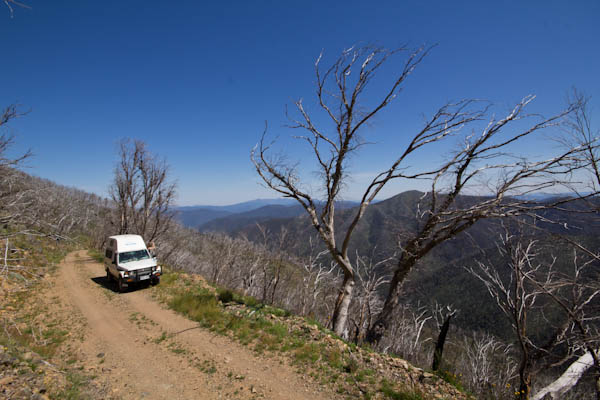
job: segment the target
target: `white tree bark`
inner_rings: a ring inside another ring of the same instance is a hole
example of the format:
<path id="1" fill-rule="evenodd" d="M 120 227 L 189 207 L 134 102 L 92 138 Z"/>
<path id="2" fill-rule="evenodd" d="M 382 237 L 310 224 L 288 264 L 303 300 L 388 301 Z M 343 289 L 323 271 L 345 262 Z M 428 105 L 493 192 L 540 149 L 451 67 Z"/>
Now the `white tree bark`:
<path id="1" fill-rule="evenodd" d="M 570 365 L 568 369 L 556 380 L 536 393 L 532 398 L 532 400 L 541 400 L 548 395 L 553 399 L 563 398 L 561 397 L 574 386 L 576 385 L 579 380 L 588 369 L 593 366 L 593 358 L 591 352 L 588 351 L 582 356 Z"/>

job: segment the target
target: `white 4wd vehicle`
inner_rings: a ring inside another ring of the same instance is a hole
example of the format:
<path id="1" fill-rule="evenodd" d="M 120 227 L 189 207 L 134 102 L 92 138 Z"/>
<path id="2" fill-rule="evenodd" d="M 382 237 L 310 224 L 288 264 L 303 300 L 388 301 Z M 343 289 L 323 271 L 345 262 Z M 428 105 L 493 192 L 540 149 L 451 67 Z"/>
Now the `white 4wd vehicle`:
<path id="1" fill-rule="evenodd" d="M 141 236 L 137 235 L 117 235 L 108 237 L 108 244 L 105 253 L 105 268 L 109 282 L 114 280 L 118 286 L 119 292 L 123 292 L 129 286 L 141 283 L 150 283 L 154 285 L 159 283 L 162 272 L 161 267 L 157 265 L 157 259 L 148 250 Z"/>

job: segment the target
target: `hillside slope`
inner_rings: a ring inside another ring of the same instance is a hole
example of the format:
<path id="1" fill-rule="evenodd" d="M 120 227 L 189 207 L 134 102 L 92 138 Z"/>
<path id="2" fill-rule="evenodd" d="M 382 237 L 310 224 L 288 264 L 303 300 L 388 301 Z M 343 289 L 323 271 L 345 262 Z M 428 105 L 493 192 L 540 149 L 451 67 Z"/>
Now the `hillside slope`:
<path id="1" fill-rule="evenodd" d="M 483 330 L 507 339 L 511 337 L 512 331 L 501 312 L 491 300 L 483 284 L 462 268 L 475 265 L 476 259 L 482 252 L 495 253 L 495 244 L 501 232 L 498 220 L 482 220 L 467 231 L 438 246 L 420 262 L 410 274 L 404 287 L 406 301 L 416 305 L 437 303 L 453 306 L 461 311 L 454 320 L 457 326 L 476 331 Z M 407 191 L 370 206 L 357 226 L 350 243 L 350 255 L 357 251 L 364 256 L 373 254 L 376 260 L 397 252 L 398 240 L 415 232 L 420 225 L 416 216 L 424 193 L 416 191 Z M 593 248 L 600 246 L 600 221 L 588 213 L 578 212 L 589 205 L 576 201 L 565 205 L 564 210 L 548 210 L 542 213 L 549 220 L 562 222 L 558 224 L 538 222 L 538 227 L 543 229 L 534 233 L 542 246 L 546 246 L 557 255 L 563 253 L 549 234 L 566 235 Z M 309 238 L 316 233 L 307 216 L 293 218 L 264 220 L 260 223 L 275 235 L 284 228 L 294 240 L 287 250 L 299 256 L 307 256 Z M 255 226 L 249 225 L 232 231 L 232 235 L 241 235 L 257 242 L 262 240 L 261 234 Z M 354 214 L 354 208 L 337 212 L 338 235 L 345 230 Z M 460 196 L 458 203 L 468 204 L 479 201 L 482 197 L 472 196 Z M 569 260 L 565 260 L 557 268 L 568 268 Z"/>
<path id="2" fill-rule="evenodd" d="M 198 226 L 198 230 L 202 232 L 221 232 L 231 234 L 247 227 L 256 225 L 256 224 L 275 219 L 288 219 L 303 215 L 304 209 L 299 205 L 286 206 L 280 205 L 270 205 L 249 211 L 226 216 L 221 218 L 216 218 Z"/>
<path id="3" fill-rule="evenodd" d="M 55 371 L 72 374 L 71 370 L 79 372 L 72 386 L 64 382 L 62 395 L 50 383 L 35 389 L 39 399 L 47 398 L 45 393 L 58 393 L 51 397 L 107 399 L 188 399 L 192 398 L 215 399 L 296 399 L 397 398 L 404 393 L 424 399 L 435 398 L 468 398 L 438 377 L 411 366 L 405 361 L 347 345 L 327 332 L 299 318 L 280 313 L 275 309 L 247 306 L 225 300 L 219 302 L 213 289 L 207 286 L 201 277 L 182 274 L 167 274 L 159 286 L 117 294 L 105 279 L 103 265 L 96 262 L 83 251 L 69 253 L 60 265 L 55 275 L 27 293 L 27 300 L 43 311 L 22 323 L 20 343 L 27 344 L 26 337 L 30 338 L 30 348 L 20 348 L 30 354 L 28 359 L 53 366 L 48 372 L 38 366 L 41 375 Z M 0 394 L 10 398 L 19 398 L 28 383 L 18 378 L 25 365 L 21 357 L 0 365 Z M 41 348 L 34 339 L 36 327 L 52 326 L 49 318 L 60 321 L 61 334 L 64 339 L 56 344 L 60 348 L 49 358 L 40 357 Z M 7 297 L 2 296 L 3 319 L 19 320 L 16 307 L 6 308 Z M 195 299 L 196 308 L 185 311 L 175 306 L 180 298 Z M 197 299 L 207 299 L 214 307 L 210 309 L 213 326 L 202 315 L 204 307 Z M 7 342 L 10 347 L 18 336 L 15 330 Z M 166 308 L 166 304 L 176 308 L 191 319 Z M 216 321 L 230 321 L 222 326 Z M 16 369 L 4 368 L 24 364 Z"/>

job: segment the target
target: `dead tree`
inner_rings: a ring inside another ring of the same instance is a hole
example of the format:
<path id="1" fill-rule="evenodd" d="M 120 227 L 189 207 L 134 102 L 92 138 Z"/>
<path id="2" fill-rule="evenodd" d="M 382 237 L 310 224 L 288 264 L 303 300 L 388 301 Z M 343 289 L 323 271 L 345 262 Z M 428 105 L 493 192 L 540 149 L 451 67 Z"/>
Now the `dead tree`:
<path id="1" fill-rule="evenodd" d="M 463 377 L 463 382 L 467 384 L 470 389 L 482 398 L 511 398 L 515 395 L 510 384 L 515 376 L 517 367 L 513 355 L 513 346 L 502 342 L 490 334 L 478 332 L 463 336 L 461 346 L 463 350 L 457 363 Z"/>
<path id="2" fill-rule="evenodd" d="M 309 313 L 313 313 L 318 300 L 323 292 L 325 285 L 335 281 L 335 277 L 333 273 L 335 268 L 335 264 L 327 265 L 320 260 L 329 252 L 326 250 L 318 251 L 315 241 L 320 240 L 311 236 L 309 239 L 309 252 L 307 256 L 299 262 L 303 270 L 302 281 L 300 289 L 300 315 L 309 315 Z"/>
<path id="3" fill-rule="evenodd" d="M 25 175 L 17 169 L 32 155 L 30 150 L 21 155 L 13 158 L 8 156 L 7 153 L 14 144 L 15 138 L 7 131 L 9 122 L 23 115 L 18 106 L 13 104 L 5 108 L 0 115 L 0 222 L 5 228 L 10 224 L 23 224 L 25 221 L 25 216 L 29 202 L 27 196 L 29 189 L 24 181 Z"/>
<path id="4" fill-rule="evenodd" d="M 439 370 L 442 365 L 442 360 L 444 347 L 447 335 L 450 327 L 451 319 L 455 316 L 458 311 L 449 305 L 445 307 L 443 307 L 436 302 L 433 312 L 434 318 L 439 331 L 438 339 L 437 339 L 433 356 L 432 368 L 433 372 Z"/>
<path id="5" fill-rule="evenodd" d="M 554 235 L 557 241 L 566 243 L 573 248 L 573 271 L 569 276 L 562 275 L 553 280 L 552 286 L 544 285 L 540 282 L 533 283 L 567 314 L 572 322 L 569 338 L 569 345 L 573 356 L 577 357 L 559 378 L 538 391 L 532 399 L 541 399 L 547 397 L 560 398 L 575 386 L 586 371 L 593 368 L 593 374 L 596 380 L 596 398 L 600 400 L 600 339 L 598 309 L 590 310 L 591 306 L 600 295 L 600 287 L 597 283 L 597 278 L 590 280 L 589 275 L 600 261 L 600 252 L 566 235 Z M 581 104 L 570 116 L 565 127 L 565 133 L 559 140 L 565 148 L 579 147 L 584 150 L 570 161 L 579 167 L 580 172 L 577 179 L 567 185 L 573 197 L 585 201 L 585 206 L 577 212 L 587 214 L 592 220 L 599 210 L 597 195 L 600 191 L 600 150 L 598 146 L 600 131 L 593 126 L 589 104 L 590 98 L 574 89 L 568 101 Z M 587 280 L 582 278 L 588 274 Z"/>
<path id="6" fill-rule="evenodd" d="M 542 400 L 549 397 L 552 399 L 561 399 L 570 389 L 576 385 L 586 371 L 593 366 L 595 362 L 594 359 L 598 357 L 599 352 L 597 350 L 595 355 L 593 352 L 588 351 L 574 361 L 565 371 L 560 377 L 534 394 L 531 400 Z"/>
<path id="7" fill-rule="evenodd" d="M 544 160 L 529 162 L 515 155 L 508 154 L 510 147 L 559 123 L 578 106 L 570 105 L 565 111 L 549 118 L 540 118 L 527 128 L 522 127 L 523 120 L 532 117 L 523 111 L 535 96 L 524 97 L 505 118 L 498 119 L 488 115 L 491 106 L 485 102 L 467 100 L 445 104 L 426 120 L 422 129 L 411 136 L 387 170 L 375 175 L 362 194 L 359 206 L 343 229 L 336 218 L 336 204 L 349 175 L 349 160 L 367 143 L 361 136 L 364 126 L 380 111 L 389 105 L 401 90 L 404 82 L 430 51 L 422 48 L 410 53 L 382 96 L 372 107 L 366 107 L 362 94 L 380 68 L 393 56 L 407 49 L 391 51 L 380 48 L 353 48 L 347 50 L 327 69 L 321 70 L 322 54 L 316 61 L 316 96 L 322 112 L 332 123 L 334 129 L 327 131 L 317 125 L 318 118 L 305 109 L 301 99 L 294 103 L 300 118 L 292 120 L 291 128 L 305 130 L 307 135 L 296 137 L 307 143 L 320 177 L 317 191 L 323 195 L 322 206 L 311 190 L 309 183 L 303 180 L 297 166 L 287 161 L 285 157 L 272 155 L 274 142 L 266 142 L 266 130 L 250 155 L 257 172 L 267 186 L 282 195 L 297 200 L 307 212 L 311 222 L 344 275 L 333 315 L 334 332 L 345 335 L 349 307 L 355 283 L 356 268 L 349 256 L 350 240 L 365 211 L 386 184 L 393 180 L 431 179 L 432 186 L 419 216 L 420 230 L 404 241 L 382 311 L 367 336 L 368 342 L 378 342 L 389 326 L 394 308 L 398 305 L 399 289 L 408 272 L 436 246 L 461 232 L 483 218 L 508 215 L 523 206 L 522 202 L 506 201 L 507 196 L 516 192 L 525 193 L 554 185 L 558 175 L 570 172 L 563 164 L 577 148 Z M 413 170 L 407 163 L 410 156 L 433 144 L 461 134 L 467 126 L 474 130 L 479 127 L 480 133 L 463 135 L 464 146 L 439 165 L 426 170 Z M 473 186 L 490 193 L 488 197 L 471 205 L 458 204 L 459 196 Z M 478 178 L 497 178 L 492 187 L 482 188 Z M 522 129 L 507 133 L 514 126 Z M 543 175 L 549 179 L 535 181 Z M 481 127 L 476 124 L 485 121 Z"/>
<path id="8" fill-rule="evenodd" d="M 261 301 L 268 304 L 274 304 L 277 290 L 288 261 L 284 250 L 287 246 L 290 239 L 288 230 L 283 225 L 277 233 L 272 233 L 266 226 L 256 223 L 257 231 L 258 229 L 264 250 L 271 253 L 270 257 L 266 257 L 262 264 L 262 280 L 263 288 L 261 296 Z"/>
<path id="9" fill-rule="evenodd" d="M 377 249 L 373 248 L 369 256 L 362 256 L 356 251 L 355 265 L 357 268 L 356 278 L 357 284 L 357 291 L 353 301 L 354 305 L 354 309 L 350 320 L 354 329 L 353 340 L 359 343 L 363 343 L 366 332 L 372 323 L 372 319 L 381 311 L 382 303 L 378 293 L 385 285 L 389 284 L 389 277 L 384 270 L 388 263 L 395 258 L 394 254 L 384 258 L 376 254 Z"/>
<path id="10" fill-rule="evenodd" d="M 555 364 L 559 365 L 574 357 L 578 357 L 575 362 L 571 363 L 562 376 L 545 389 L 554 398 L 558 398 L 573 387 L 588 369 L 595 368 L 594 375 L 597 381 L 596 390 L 596 398 L 600 400 L 600 309 L 597 304 L 600 297 L 600 286 L 597 282 L 597 274 L 593 279 L 588 273 L 598 265 L 595 257 L 591 257 L 575 248 L 573 252 L 572 269 L 570 274 L 554 274 L 541 279 L 535 276 L 528 277 L 531 282 L 541 293 L 550 298 L 552 302 L 565 313 L 567 320 L 563 325 L 562 335 L 567 346 L 568 351 Z"/>
<path id="11" fill-rule="evenodd" d="M 514 333 L 520 360 L 518 368 L 519 382 L 518 395 L 519 399 L 528 399 L 532 391 L 532 380 L 540 370 L 549 366 L 558 367 L 589 352 L 592 359 L 591 365 L 600 368 L 596 351 L 599 347 L 597 302 L 600 297 L 600 286 L 587 274 L 596 260 L 582 254 L 577 248 L 573 249 L 572 268 L 568 273 L 562 268 L 557 268 L 557 258 L 551 255 L 547 248 L 542 247 L 538 239 L 526 238 L 519 229 L 516 233 L 506 226 L 497 246 L 501 262 L 479 261 L 477 268 L 472 267 L 466 268 L 477 278 L 483 282 L 491 296 L 510 322 Z M 530 325 L 535 318 L 545 320 L 545 338 L 542 342 Z M 547 317 L 550 310 L 558 310 L 559 319 L 551 322 Z M 556 248 L 557 242 L 553 239 L 553 247 Z M 572 387 L 577 380 L 569 382 Z"/>
<path id="12" fill-rule="evenodd" d="M 115 169 L 115 175 L 113 184 L 109 189 L 110 196 L 114 203 L 117 215 L 113 223 L 119 234 L 132 233 L 141 235 L 148 242 L 158 239 L 169 229 L 173 216 L 171 209 L 176 193 L 176 185 L 169 181 L 169 169 L 165 161 L 150 153 L 147 149 L 145 143 L 139 140 L 124 140 L 120 143 L 119 152 L 119 161 Z"/>
<path id="13" fill-rule="evenodd" d="M 381 343 L 384 352 L 391 352 L 409 361 L 418 365 L 425 365 L 427 357 L 424 347 L 432 339 L 425 336 L 425 328 L 432 317 L 427 307 L 418 305 L 415 307 L 403 304 L 394 310 L 394 320 L 390 330 L 390 335 L 386 336 Z"/>
<path id="14" fill-rule="evenodd" d="M 580 176 L 575 182 L 570 182 L 567 186 L 574 196 L 582 198 L 590 198 L 589 194 L 595 194 L 600 192 L 600 150 L 599 146 L 600 136 L 600 129 L 594 128 L 589 105 L 590 98 L 575 89 L 567 100 L 570 102 L 580 104 L 569 117 L 565 125 L 564 134 L 557 140 L 562 143 L 564 148 L 579 148 L 583 150 L 577 156 L 570 161 L 586 172 L 583 183 Z M 597 207 L 592 205 L 592 209 Z"/>
<path id="15" fill-rule="evenodd" d="M 563 112 L 548 118 L 526 114 L 525 109 L 533 100 L 535 96 L 528 96 L 521 101 L 503 118 L 490 117 L 479 133 L 465 137 L 462 147 L 447 161 L 441 165 L 431 177 L 431 190 L 423 195 L 419 203 L 416 219 L 418 226 L 416 232 L 405 232 L 399 240 L 400 252 L 385 299 L 383 310 L 369 331 L 367 341 L 377 343 L 388 329 L 394 309 L 399 304 L 402 284 L 409 273 L 423 258 L 439 245 L 465 231 L 483 219 L 500 218 L 521 215 L 533 215 L 546 209 L 557 206 L 570 199 L 564 199 L 552 204 L 538 204 L 524 199 L 522 195 L 566 184 L 574 172 L 583 166 L 571 162 L 585 150 L 583 146 L 570 147 L 547 158 L 539 160 L 529 160 L 508 150 L 527 137 L 538 136 L 551 128 L 559 126 L 580 107 L 580 103 L 571 103 Z M 485 194 L 480 196 L 463 196 L 471 191 Z M 474 130 L 476 120 L 466 121 L 461 125 L 471 125 Z M 477 120 L 483 118 L 483 114 L 477 114 Z M 520 125 L 529 122 L 527 126 Z"/>
<path id="16" fill-rule="evenodd" d="M 504 261 L 502 265 L 495 266 L 490 262 L 478 262 L 477 269 L 469 266 L 468 271 L 482 282 L 496 303 L 510 322 L 517 341 L 520 358 L 518 370 L 519 378 L 518 399 L 528 399 L 531 389 L 531 381 L 537 359 L 540 357 L 537 346 L 533 343 L 530 335 L 532 330 L 528 325 L 532 314 L 536 312 L 542 293 L 533 285 L 528 277 L 551 272 L 555 259 L 547 270 L 542 263 L 536 262 L 537 250 L 536 241 L 532 240 L 522 244 L 518 238 L 506 231 L 501 237 L 497 250 Z"/>
<path id="17" fill-rule="evenodd" d="M 319 128 L 305 109 L 301 99 L 294 103 L 301 119 L 292 119 L 292 128 L 306 130 L 308 134 L 299 138 L 307 143 L 313 154 L 321 179 L 319 187 L 325 198 L 321 204 L 302 181 L 296 167 L 286 162 L 285 157 L 270 156 L 272 143 L 266 142 L 266 130 L 250 155 L 257 172 L 268 187 L 285 196 L 297 200 L 307 212 L 312 223 L 344 276 L 332 317 L 334 331 L 340 335 L 345 335 L 349 308 L 355 283 L 355 268 L 349 256 L 350 240 L 366 209 L 389 181 L 400 178 L 415 179 L 435 174 L 436 170 L 406 174 L 404 162 L 410 155 L 423 147 L 452 135 L 466 123 L 479 119 L 482 115 L 481 111 L 469 110 L 475 102 L 467 101 L 444 105 L 409 142 L 398 158 L 391 162 L 389 169 L 375 176 L 364 192 L 354 216 L 345 231 L 340 231 L 336 218 L 336 205 L 340 198 L 340 194 L 348 176 L 348 160 L 366 143 L 361 137 L 362 130 L 376 114 L 389 105 L 402 89 L 403 83 L 425 57 L 430 50 L 421 48 L 409 53 L 405 48 L 390 51 L 382 48 L 367 47 L 352 48 L 343 51 L 340 57 L 326 70 L 321 70 L 322 53 L 315 63 L 317 86 L 317 98 L 321 109 L 335 125 L 331 133 Z M 361 97 L 365 89 L 380 69 L 391 57 L 406 52 L 408 57 L 375 106 L 366 109 Z"/>

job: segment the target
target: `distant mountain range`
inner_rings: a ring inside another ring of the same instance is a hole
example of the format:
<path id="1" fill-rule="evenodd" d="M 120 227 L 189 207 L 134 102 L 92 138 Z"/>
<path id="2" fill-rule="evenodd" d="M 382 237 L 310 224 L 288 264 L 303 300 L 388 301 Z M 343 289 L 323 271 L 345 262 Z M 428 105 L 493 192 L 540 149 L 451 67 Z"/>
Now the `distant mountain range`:
<path id="1" fill-rule="evenodd" d="M 269 205 L 277 205 L 288 206 L 297 204 L 297 202 L 293 199 L 275 198 L 277 199 L 257 199 L 230 205 L 221 206 L 207 205 L 187 206 L 177 207 L 177 210 L 187 211 L 192 210 L 203 209 L 219 211 L 225 211 L 231 213 L 238 213 L 245 212 L 260 208 Z"/>
<path id="2" fill-rule="evenodd" d="M 558 198 L 571 197 L 574 193 L 553 193 L 539 192 L 535 192 L 524 195 L 518 196 L 514 196 L 517 198 L 532 201 L 544 201 L 549 200 L 553 198 Z M 578 195 L 585 196 L 591 194 L 591 192 L 582 192 Z"/>
<path id="3" fill-rule="evenodd" d="M 258 223 L 273 219 L 292 218 L 304 215 L 304 210 L 295 199 L 257 199 L 249 201 L 225 206 L 189 206 L 176 208 L 175 218 L 186 227 L 196 229 L 202 232 L 222 232 L 232 234 L 248 226 L 253 226 Z M 350 201 L 338 202 L 339 209 L 345 209 L 355 207 L 359 203 Z"/>
<path id="4" fill-rule="evenodd" d="M 298 204 L 292 199 L 257 199 L 249 201 L 223 206 L 204 205 L 192 206 L 187 206 L 177 207 L 175 210 L 176 213 L 175 218 L 186 227 L 197 229 L 204 224 L 213 220 L 227 217 L 236 214 L 241 214 L 255 210 L 267 206 L 276 205 L 284 207 Z"/>
<path id="5" fill-rule="evenodd" d="M 175 207 L 176 219 L 185 226 L 204 232 L 212 231 L 232 233 L 246 226 L 270 219 L 291 218 L 303 215 L 304 211 L 295 199 L 277 198 L 279 199 L 258 199 L 224 206 L 204 205 Z M 537 192 L 517 197 L 532 201 L 543 201 L 553 198 L 568 196 L 570 194 Z M 347 209 L 359 205 L 354 201 L 343 201 L 338 204 L 339 209 Z M 385 203 L 395 197 L 374 203 Z"/>
<path id="6" fill-rule="evenodd" d="M 429 304 L 436 301 L 442 304 L 451 304 L 462 311 L 456 318 L 456 324 L 473 329 L 483 329 L 504 337 L 509 337 L 510 327 L 490 299 L 484 286 L 461 267 L 473 264 L 478 251 L 473 245 L 473 241 L 482 249 L 493 249 L 501 232 L 496 221 L 483 220 L 469 230 L 470 236 L 462 234 L 442 244 L 421 261 L 418 267 L 410 273 L 404 291 L 407 299 L 420 305 Z M 284 227 L 290 239 L 287 251 L 300 256 L 307 255 L 309 238 L 315 235 L 315 231 L 301 206 L 296 203 L 287 204 L 269 204 L 251 208 L 269 200 L 259 200 L 241 204 L 249 210 L 235 213 L 219 207 L 208 209 L 200 207 L 180 210 L 179 219 L 185 218 L 187 225 L 204 232 L 213 231 L 226 233 L 232 236 L 242 235 L 253 241 L 261 242 L 262 234 L 255 225 L 258 221 L 269 233 L 276 234 Z M 351 243 L 352 253 L 371 254 L 375 248 L 376 258 L 396 252 L 399 238 L 418 229 L 418 221 L 415 217 L 419 210 L 419 202 L 423 196 L 422 192 L 408 191 L 370 206 L 356 228 Z M 544 213 L 548 220 L 561 221 L 561 224 L 539 224 L 549 231 L 569 235 L 579 241 L 584 240 L 592 248 L 600 248 L 600 221 L 580 212 L 568 213 L 556 210 L 549 210 Z M 339 207 L 336 217 L 339 221 L 338 232 L 344 232 L 355 212 L 356 203 L 348 202 Z M 556 255 L 567 254 L 552 238 L 541 234 L 539 243 L 547 243 Z M 562 196 L 559 194 L 539 194 L 527 199 L 541 201 Z M 482 200 L 478 196 L 461 196 L 459 203 L 468 203 Z M 577 211 L 580 202 L 574 202 L 564 206 Z M 211 217 L 198 224 L 202 212 Z M 558 269 L 567 267 L 570 263 L 566 259 Z M 233 205 L 233 210 L 241 205 Z"/>

